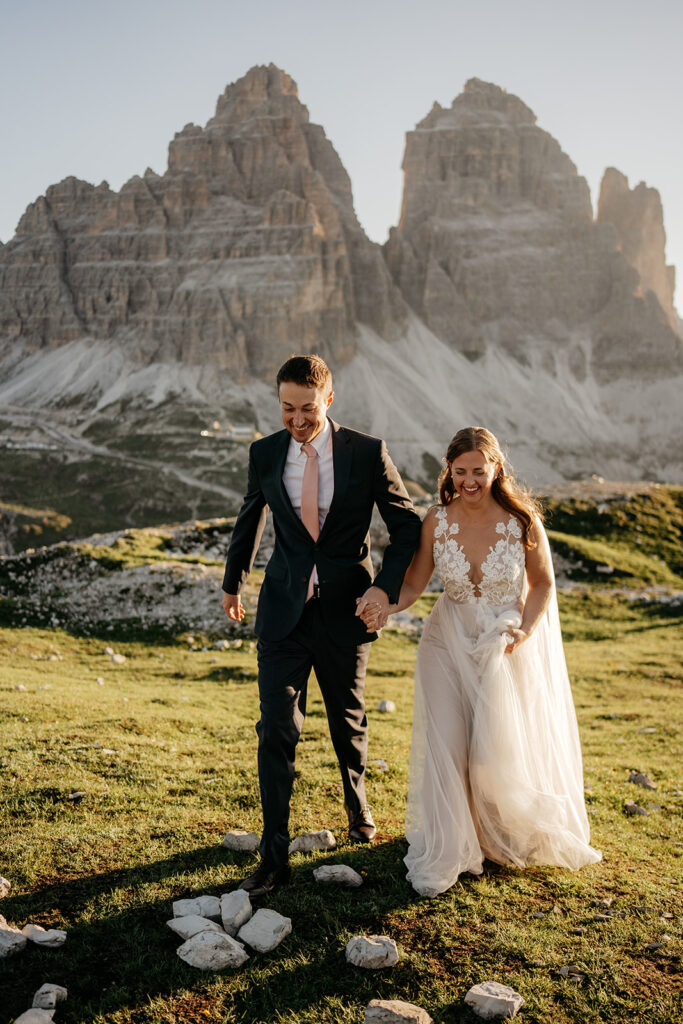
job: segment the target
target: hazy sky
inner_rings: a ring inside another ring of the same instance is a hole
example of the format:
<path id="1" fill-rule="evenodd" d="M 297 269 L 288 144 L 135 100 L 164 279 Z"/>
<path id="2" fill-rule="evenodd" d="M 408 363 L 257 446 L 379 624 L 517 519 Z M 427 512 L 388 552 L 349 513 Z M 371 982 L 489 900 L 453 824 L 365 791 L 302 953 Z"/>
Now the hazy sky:
<path id="1" fill-rule="evenodd" d="M 617 166 L 633 185 L 642 180 L 660 190 L 664 206 L 668 262 L 676 264 L 683 281 L 683 133 L 679 119 L 683 97 L 683 4 L 678 0 L 575 0 L 565 3 L 541 0 L 247 0 L 0 0 L 0 240 L 9 240 L 25 207 L 52 184 L 72 174 L 97 184 L 105 178 L 114 189 L 148 166 L 163 173 L 169 141 L 188 121 L 203 124 L 213 115 L 218 94 L 255 64 L 277 63 L 298 82 L 301 99 L 332 141 L 352 179 L 357 213 L 368 234 L 381 243 L 399 215 L 404 137 L 437 101 L 448 106 L 470 76 L 493 82 L 522 98 L 536 113 L 539 125 L 552 134 L 589 182 L 594 205 L 605 166 Z"/>

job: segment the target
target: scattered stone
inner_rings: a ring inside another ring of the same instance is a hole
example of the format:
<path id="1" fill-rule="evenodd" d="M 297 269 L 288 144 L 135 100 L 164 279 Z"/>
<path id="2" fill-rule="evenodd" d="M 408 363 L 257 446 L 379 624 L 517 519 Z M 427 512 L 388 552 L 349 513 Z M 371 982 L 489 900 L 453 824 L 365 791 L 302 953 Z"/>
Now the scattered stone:
<path id="1" fill-rule="evenodd" d="M 657 732 L 657 727 L 645 727 L 637 730 L 638 733 L 645 734 L 649 734 Z"/>
<path id="2" fill-rule="evenodd" d="M 256 833 L 239 830 L 234 830 L 228 832 L 224 838 L 221 845 L 229 850 L 254 852 L 258 849 L 260 841 L 259 837 Z"/>
<path id="3" fill-rule="evenodd" d="M 21 722 L 28 722 L 29 720 L 27 716 L 21 716 L 20 719 Z"/>
<path id="4" fill-rule="evenodd" d="M 229 967 L 236 968 L 242 966 L 249 958 L 243 946 L 234 938 L 217 929 L 201 931 L 184 943 L 177 951 L 177 955 L 186 963 L 201 970 L 212 971 L 218 971 Z"/>
<path id="5" fill-rule="evenodd" d="M 582 935 L 586 933 L 587 929 L 583 926 L 578 926 L 570 929 L 570 934 L 578 935 Z"/>
<path id="6" fill-rule="evenodd" d="M 381 773 L 388 770 L 388 765 L 386 761 L 382 759 L 374 759 L 368 762 L 369 766 L 372 770 L 376 772 Z"/>
<path id="7" fill-rule="evenodd" d="M 583 981 L 585 977 L 576 965 L 561 966 L 559 973 L 560 977 L 567 978 L 571 980 Z"/>
<path id="8" fill-rule="evenodd" d="M 532 918 L 538 919 L 542 919 L 546 916 L 544 912 L 536 912 L 532 914 Z"/>
<path id="9" fill-rule="evenodd" d="M 27 944 L 27 939 L 21 930 L 7 923 L 6 919 L 0 914 L 0 958 L 7 957 L 23 950 Z"/>
<path id="10" fill-rule="evenodd" d="M 366 1006 L 364 1024 L 433 1024 L 433 1019 L 425 1010 L 413 1004 L 397 1000 L 388 1000 L 374 999 Z"/>
<path id="11" fill-rule="evenodd" d="M 185 940 L 189 939 L 203 931 L 222 931 L 219 925 L 209 919 L 196 914 L 189 914 L 173 918 L 167 922 L 167 926 L 178 935 Z"/>
<path id="12" fill-rule="evenodd" d="M 174 918 L 183 917 L 192 915 L 210 919 L 220 920 L 221 915 L 220 908 L 220 898 L 213 896 L 202 896 L 189 899 L 183 899 L 174 901 L 172 906 Z"/>
<path id="13" fill-rule="evenodd" d="M 67 799 L 74 802 L 80 802 L 86 795 L 86 791 L 74 791 L 67 796 Z"/>
<path id="14" fill-rule="evenodd" d="M 335 883 L 354 888 L 359 887 L 363 884 L 363 879 L 361 875 L 349 866 L 341 864 L 339 865 L 324 865 L 314 870 L 313 873 L 315 880 L 320 883 Z"/>
<path id="15" fill-rule="evenodd" d="M 607 913 L 598 913 L 593 916 L 593 920 L 596 922 L 604 922 L 614 920 L 615 915 L 612 911 Z"/>
<path id="16" fill-rule="evenodd" d="M 18 684 L 20 685 L 15 686 L 15 690 L 18 691 L 25 692 L 27 691 L 27 687 L 22 684 Z"/>
<path id="17" fill-rule="evenodd" d="M 222 895 L 220 899 L 220 911 L 223 927 L 228 935 L 235 936 L 239 930 L 252 916 L 252 907 L 248 893 L 242 889 L 238 889 Z"/>
<path id="18" fill-rule="evenodd" d="M 654 942 L 652 943 L 646 944 L 645 949 L 651 952 L 654 952 L 658 950 L 663 948 L 664 944 L 660 942 Z"/>
<path id="19" fill-rule="evenodd" d="M 97 685 L 103 686 L 105 685 L 105 681 L 102 677 L 98 676 L 96 680 Z"/>
<path id="20" fill-rule="evenodd" d="M 492 1019 L 496 1017 L 513 1018 L 524 1003 L 523 997 L 512 988 L 493 981 L 488 981 L 473 986 L 465 996 L 465 1001 L 473 1010 L 476 1014 L 484 1019 Z"/>
<path id="21" fill-rule="evenodd" d="M 550 913 L 554 915 L 561 916 L 563 915 L 563 911 L 558 905 L 554 905 L 551 910 Z"/>
<path id="22" fill-rule="evenodd" d="M 223 651 L 229 647 L 229 642 L 224 639 L 220 639 L 213 645 L 213 649 L 219 651 Z"/>
<path id="23" fill-rule="evenodd" d="M 317 832 L 309 833 L 305 833 L 295 838 L 289 845 L 289 853 L 331 850 L 336 848 L 336 840 L 333 834 L 330 830 L 325 829 Z"/>
<path id="24" fill-rule="evenodd" d="M 22 928 L 22 932 L 29 940 L 42 947 L 51 948 L 56 948 L 62 945 L 66 942 L 67 935 L 66 931 L 59 929 L 52 929 L 46 930 L 42 926 L 29 923 Z"/>
<path id="25" fill-rule="evenodd" d="M 48 1024 L 53 1020 L 54 1012 L 54 1008 L 50 1009 L 40 1008 L 34 1007 L 21 1014 L 14 1022 L 14 1024 Z"/>
<path id="26" fill-rule="evenodd" d="M 592 907 L 600 909 L 609 909 L 612 905 L 614 901 L 614 897 L 606 897 L 608 898 L 596 899 L 592 900 Z"/>
<path id="27" fill-rule="evenodd" d="M 648 810 L 631 800 L 626 800 L 624 803 L 624 809 L 627 815 L 632 815 L 630 816 L 639 815 L 647 816 L 650 814 Z"/>
<path id="28" fill-rule="evenodd" d="M 247 923 L 242 926 L 238 933 L 238 939 L 259 952 L 267 952 L 275 948 L 292 930 L 291 919 L 285 917 L 270 909 L 259 909 Z"/>
<path id="29" fill-rule="evenodd" d="M 68 993 L 66 988 L 55 984 L 45 983 L 35 993 L 32 1006 L 35 1008 L 50 1009 L 54 1009 L 58 1002 L 66 1001 Z"/>
<path id="30" fill-rule="evenodd" d="M 641 786 L 644 788 L 652 790 L 656 790 L 657 786 L 651 779 L 648 774 L 632 770 L 629 775 L 628 780 L 629 783 L 633 783 Z"/>
<path id="31" fill-rule="evenodd" d="M 112 654 L 110 660 L 114 664 L 122 664 L 126 662 L 126 656 L 121 654 Z"/>
<path id="32" fill-rule="evenodd" d="M 370 935 L 372 936 L 355 936 L 348 943 L 346 947 L 346 960 L 356 966 L 371 969 L 376 969 L 393 966 L 398 962 L 398 950 L 394 940 L 386 936 Z"/>
<path id="33" fill-rule="evenodd" d="M 8 895 L 12 887 L 11 882 L 2 876 L 0 876 L 0 899 Z"/>
<path id="34" fill-rule="evenodd" d="M 111 656 L 115 653 L 114 652 L 113 648 L 109 647 L 105 647 L 103 654 L 107 656 Z"/>
<path id="35" fill-rule="evenodd" d="M 387 699 L 382 699 L 377 706 L 377 710 L 382 713 L 392 713 L 396 711 L 396 706 L 394 702 Z"/>

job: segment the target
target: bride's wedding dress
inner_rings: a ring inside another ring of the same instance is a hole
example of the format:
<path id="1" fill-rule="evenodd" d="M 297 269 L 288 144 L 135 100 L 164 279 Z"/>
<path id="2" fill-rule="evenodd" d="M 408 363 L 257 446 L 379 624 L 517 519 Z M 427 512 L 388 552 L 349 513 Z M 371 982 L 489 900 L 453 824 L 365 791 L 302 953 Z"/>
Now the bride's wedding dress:
<path id="1" fill-rule="evenodd" d="M 505 654 L 505 627 L 519 628 L 526 581 L 520 522 L 503 511 L 477 587 L 470 577 L 471 567 L 458 538 L 458 523 L 448 524 L 446 507 L 437 509 L 433 561 L 445 588 L 427 620 L 417 655 L 414 717 L 406 823 L 408 880 L 421 895 L 433 896 L 451 887 L 462 872 L 481 873 L 483 858 L 510 865 L 557 865 L 574 869 L 601 859 L 601 854 L 589 846 L 589 828 L 584 804 L 582 766 L 578 730 L 564 656 L 555 593 L 545 615 L 529 639 L 511 654 Z"/>

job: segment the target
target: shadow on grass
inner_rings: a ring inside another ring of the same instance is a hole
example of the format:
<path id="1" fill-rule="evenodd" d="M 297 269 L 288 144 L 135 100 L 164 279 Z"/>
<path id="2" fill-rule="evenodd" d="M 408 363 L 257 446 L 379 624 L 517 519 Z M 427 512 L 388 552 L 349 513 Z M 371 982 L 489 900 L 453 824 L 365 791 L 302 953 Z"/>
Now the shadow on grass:
<path id="1" fill-rule="evenodd" d="M 56 950 L 42 950 L 32 944 L 0 965 L 0 1003 L 11 1019 L 29 1007 L 33 994 L 46 980 L 66 986 L 70 998 L 59 1010 L 59 1022 L 88 1021 L 122 1011 L 124 1020 L 171 1019 L 147 1016 L 149 1000 L 197 993 L 205 999 L 219 983 L 222 1000 L 238 1020 L 255 1024 L 302 1012 L 329 999 L 356 1002 L 393 994 L 409 983 L 409 964 L 400 964 L 390 972 L 363 972 L 345 963 L 345 943 L 353 933 L 383 933 L 385 916 L 413 906 L 419 901 L 403 876 L 404 841 L 393 840 L 361 848 L 343 845 L 333 854 L 300 856 L 294 859 L 291 883 L 254 904 L 272 908 L 292 919 L 294 932 L 272 954 L 253 954 L 243 970 L 214 976 L 188 967 L 175 954 L 182 941 L 164 924 L 172 915 L 171 900 L 208 892 L 218 895 L 233 888 L 252 869 L 257 857 L 212 846 L 179 853 L 168 858 L 135 867 L 61 881 L 2 901 L 2 914 L 18 927 L 30 921 L 67 929 L 67 943 Z M 365 884 L 356 891 L 317 884 L 311 871 L 322 863 L 347 863 L 363 874 Z M 183 876 L 226 869 L 223 882 L 190 888 Z M 171 894 L 155 898 L 156 885 Z"/>

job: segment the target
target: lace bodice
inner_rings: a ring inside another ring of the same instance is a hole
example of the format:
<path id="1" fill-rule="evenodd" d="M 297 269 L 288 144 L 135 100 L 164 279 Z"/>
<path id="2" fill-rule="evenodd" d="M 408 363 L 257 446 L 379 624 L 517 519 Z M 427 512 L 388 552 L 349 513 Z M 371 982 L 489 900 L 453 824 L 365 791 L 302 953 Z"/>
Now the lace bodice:
<path id="1" fill-rule="evenodd" d="M 446 506 L 438 506 L 436 513 L 436 524 L 434 534 L 433 552 L 436 571 L 441 579 L 448 597 L 459 603 L 481 601 L 491 605 L 500 606 L 517 601 L 521 595 L 524 581 L 525 565 L 525 551 L 521 540 L 522 532 L 518 520 L 511 515 L 506 522 L 501 521 L 496 524 L 496 534 L 501 536 L 494 546 L 490 546 L 488 555 L 481 566 L 482 579 L 478 586 L 473 583 L 469 575 L 471 566 L 458 540 L 459 524 L 455 522 L 449 525 Z"/>

